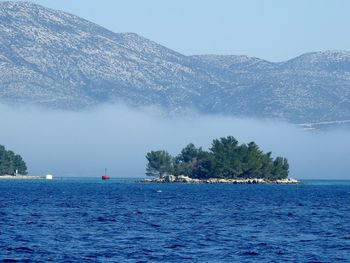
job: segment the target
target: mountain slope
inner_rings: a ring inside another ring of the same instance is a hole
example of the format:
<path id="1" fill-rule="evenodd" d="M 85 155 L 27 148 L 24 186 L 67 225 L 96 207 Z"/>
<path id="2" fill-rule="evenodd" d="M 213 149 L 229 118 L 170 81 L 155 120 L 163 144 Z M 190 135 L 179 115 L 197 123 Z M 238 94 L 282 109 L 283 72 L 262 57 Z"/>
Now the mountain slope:
<path id="1" fill-rule="evenodd" d="M 191 101 L 192 97 L 204 86 L 208 87 L 210 80 L 206 74 L 188 66 L 190 60 L 186 57 L 133 33 L 116 34 L 87 21 L 66 13 L 49 9 L 26 2 L 1 2 L 0 7 L 0 48 L 1 60 L 0 68 L 2 72 L 1 85 L 1 98 L 13 100 L 28 101 L 59 106 L 66 103 L 72 106 L 80 106 L 103 102 L 108 102 L 118 99 L 129 101 L 143 101 L 147 103 L 155 103 L 177 105 L 179 100 Z"/>
<path id="2" fill-rule="evenodd" d="M 114 33 L 95 24 L 70 14 L 26 2 L 0 2 L 0 100 L 21 103 L 30 103 L 59 108 L 69 108 L 74 109 L 96 105 L 100 103 L 111 103 L 122 101 L 132 106 L 159 105 L 171 111 L 181 111 L 190 108 L 202 112 L 241 116 L 278 118 L 296 122 L 311 122 L 350 119 L 350 51 L 333 51 L 309 53 L 283 63 L 274 63 L 259 59 L 245 56 L 221 56 L 215 55 L 185 56 L 133 33 Z"/>
<path id="3" fill-rule="evenodd" d="M 223 98 L 233 101 L 234 96 L 246 104 L 245 112 L 249 114 L 253 115 L 260 111 L 259 116 L 283 118 L 297 122 L 302 122 L 332 120 L 343 120 L 350 119 L 350 66 L 350 59 L 349 52 L 345 51 L 327 51 L 310 53 L 282 63 L 273 63 L 254 58 L 245 57 L 242 64 L 239 56 L 220 56 L 221 63 L 218 63 L 217 56 L 196 56 L 196 59 L 215 66 L 217 70 L 222 72 L 222 68 L 229 72 L 224 74 L 229 75 L 232 85 L 227 87 L 222 88 Z M 211 62 L 215 59 L 215 63 Z"/>

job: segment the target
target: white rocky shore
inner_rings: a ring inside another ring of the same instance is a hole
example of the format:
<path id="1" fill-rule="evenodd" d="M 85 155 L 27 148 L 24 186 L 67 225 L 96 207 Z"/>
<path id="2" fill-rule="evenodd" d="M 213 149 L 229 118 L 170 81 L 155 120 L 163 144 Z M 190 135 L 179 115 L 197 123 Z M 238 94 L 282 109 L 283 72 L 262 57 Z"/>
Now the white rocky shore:
<path id="1" fill-rule="evenodd" d="M 198 184 L 202 183 L 213 184 L 300 184 L 300 181 L 290 178 L 279 180 L 270 181 L 268 180 L 255 178 L 241 179 L 222 179 L 218 178 L 200 179 L 194 179 L 183 175 L 177 176 L 171 175 L 167 175 L 160 178 L 146 178 L 138 182 L 145 183 L 179 183 Z"/>

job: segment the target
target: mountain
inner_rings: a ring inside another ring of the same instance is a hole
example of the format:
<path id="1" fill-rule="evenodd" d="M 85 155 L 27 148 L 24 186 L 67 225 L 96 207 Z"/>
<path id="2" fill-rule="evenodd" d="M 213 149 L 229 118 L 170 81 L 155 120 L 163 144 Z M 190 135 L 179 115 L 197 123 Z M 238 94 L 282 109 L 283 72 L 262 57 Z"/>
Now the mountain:
<path id="1" fill-rule="evenodd" d="M 123 102 L 131 106 L 158 105 L 172 111 L 182 111 L 193 109 L 203 113 L 270 118 L 276 118 L 298 123 L 346 120 L 350 119 L 350 51 L 332 51 L 308 53 L 285 62 L 275 63 L 247 56 L 228 56 L 212 55 L 186 56 L 133 33 L 115 33 L 88 21 L 64 12 L 47 8 L 27 2 L 11 2 L 0 2 L 0 100 L 4 102 L 33 104 L 66 109 L 79 109 L 105 103 Z"/>
<path id="2" fill-rule="evenodd" d="M 327 51 L 323 52 L 308 53 L 285 62 L 277 63 L 272 63 L 261 59 L 238 56 L 195 56 L 195 58 L 216 68 L 218 73 L 223 70 L 229 71 L 230 84 L 236 84 L 222 87 L 223 98 L 234 101 L 234 97 L 241 101 L 241 104 L 246 103 L 245 113 L 266 117 L 275 117 L 301 123 L 306 122 L 312 122 L 342 120 L 349 120 L 350 114 L 350 52 L 344 51 Z M 239 105 L 240 101 L 235 101 Z"/>
<path id="3" fill-rule="evenodd" d="M 207 74 L 189 66 L 190 59 L 180 54 L 132 33 L 116 34 L 92 23 L 69 14 L 49 9 L 26 2 L 1 2 L 0 7 L 0 72 L 1 98 L 12 101 L 25 102 L 61 107 L 81 107 L 103 102 L 112 102 L 116 100 L 122 100 L 127 102 L 148 104 L 153 103 L 175 107 L 184 101 L 190 102 L 202 89 L 210 87 L 210 80 Z"/>

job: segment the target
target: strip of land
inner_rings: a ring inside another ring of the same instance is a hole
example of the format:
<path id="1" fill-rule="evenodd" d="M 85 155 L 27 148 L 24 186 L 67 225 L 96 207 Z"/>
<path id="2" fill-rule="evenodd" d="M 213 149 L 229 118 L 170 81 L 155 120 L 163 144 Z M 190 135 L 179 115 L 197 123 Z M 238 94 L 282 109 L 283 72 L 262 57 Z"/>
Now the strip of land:
<path id="1" fill-rule="evenodd" d="M 7 179 L 22 180 L 31 179 L 29 180 L 38 179 L 46 179 L 43 177 L 39 176 L 35 176 L 19 175 L 15 175 L 17 176 L 11 175 L 0 175 L 0 179 Z"/>
<path id="2" fill-rule="evenodd" d="M 205 183 L 210 184 L 300 184 L 300 181 L 291 178 L 276 180 L 272 180 L 274 181 L 258 178 L 236 179 L 209 178 L 207 179 L 196 179 L 181 175 L 179 176 L 167 175 L 160 178 L 146 178 L 138 182 L 145 183 L 180 183 L 197 184 L 201 184 Z"/>

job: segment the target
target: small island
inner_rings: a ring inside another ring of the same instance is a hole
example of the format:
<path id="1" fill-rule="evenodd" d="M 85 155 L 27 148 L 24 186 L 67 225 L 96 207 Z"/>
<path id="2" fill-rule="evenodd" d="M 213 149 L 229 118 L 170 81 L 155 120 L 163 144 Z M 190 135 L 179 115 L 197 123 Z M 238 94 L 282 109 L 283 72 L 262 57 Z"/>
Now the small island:
<path id="1" fill-rule="evenodd" d="M 148 183 L 219 183 L 242 184 L 266 184 L 270 183 L 281 184 L 297 184 L 299 181 L 289 178 L 289 167 L 288 160 L 283 157 L 272 158 L 272 152 L 264 153 L 254 141 L 247 144 L 239 144 L 237 140 L 231 136 L 213 140 L 212 144 L 208 151 L 203 150 L 201 147 L 197 148 L 194 144 L 190 143 L 175 157 L 171 156 L 167 151 L 161 150 L 148 152 L 146 156 L 147 162 L 146 175 L 152 177 L 141 180 L 141 182 Z"/>

